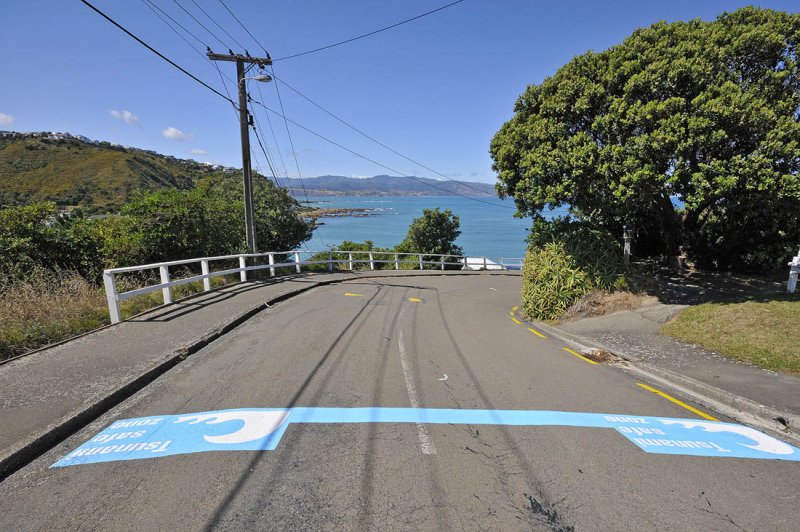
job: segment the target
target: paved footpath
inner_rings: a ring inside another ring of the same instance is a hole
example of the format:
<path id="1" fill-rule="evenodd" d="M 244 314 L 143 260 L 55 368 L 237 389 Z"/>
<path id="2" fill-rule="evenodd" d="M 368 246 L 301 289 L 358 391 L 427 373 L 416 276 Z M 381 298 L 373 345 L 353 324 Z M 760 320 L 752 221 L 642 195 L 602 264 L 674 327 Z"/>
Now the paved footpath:
<path id="1" fill-rule="evenodd" d="M 599 364 L 519 318 L 519 276 L 475 275 L 363 278 L 314 288 L 259 313 L 182 361 L 0 483 L 0 530 L 154 530 L 159 529 L 278 530 L 797 530 L 800 489 L 800 450 L 679 396 L 623 366 Z"/>
<path id="2" fill-rule="evenodd" d="M 715 400 L 765 419 L 783 418 L 800 438 L 800 378 L 759 368 L 753 365 L 729 359 L 700 347 L 660 334 L 660 327 L 686 306 L 658 303 L 638 309 L 563 323 L 558 328 L 562 333 L 573 334 L 620 355 L 642 367 L 654 370 L 676 383 L 685 385 Z"/>

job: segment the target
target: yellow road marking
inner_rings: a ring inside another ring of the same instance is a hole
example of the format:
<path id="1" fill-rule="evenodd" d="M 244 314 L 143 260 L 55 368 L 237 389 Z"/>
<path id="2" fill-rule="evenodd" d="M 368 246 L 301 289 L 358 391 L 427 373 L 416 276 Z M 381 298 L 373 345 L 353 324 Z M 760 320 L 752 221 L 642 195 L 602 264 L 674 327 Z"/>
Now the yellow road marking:
<path id="1" fill-rule="evenodd" d="M 514 315 L 515 317 L 515 312 L 511 311 L 509 311 L 509 315 L 513 317 Z"/>
<path id="2" fill-rule="evenodd" d="M 512 321 L 513 321 L 517 324 L 520 324 L 521 326 L 522 322 L 521 321 L 514 317 L 511 317 Z"/>
<path id="3" fill-rule="evenodd" d="M 418 298 L 412 297 L 408 298 L 408 301 L 418 303 L 422 302 L 422 300 Z"/>
<path id="4" fill-rule="evenodd" d="M 597 365 L 598 363 L 586 357 L 575 351 L 565 347 L 562 348 L 562 349 L 587 362 L 593 365 Z"/>
<path id="5" fill-rule="evenodd" d="M 517 306 L 515 306 L 510 310 L 514 311 L 518 310 L 519 307 Z"/>
<path id="6" fill-rule="evenodd" d="M 538 331 L 532 328 L 528 328 L 529 331 L 542 338 L 547 338 L 547 337 Z"/>
<path id="7" fill-rule="evenodd" d="M 642 383 L 637 383 L 637 385 L 670 401 L 688 410 L 705 419 L 712 421 L 719 421 L 718 419 L 695 408 L 663 392 Z"/>
<path id="8" fill-rule="evenodd" d="M 365 297 L 361 294 L 347 292 L 344 293 L 345 296 L 356 297 Z"/>

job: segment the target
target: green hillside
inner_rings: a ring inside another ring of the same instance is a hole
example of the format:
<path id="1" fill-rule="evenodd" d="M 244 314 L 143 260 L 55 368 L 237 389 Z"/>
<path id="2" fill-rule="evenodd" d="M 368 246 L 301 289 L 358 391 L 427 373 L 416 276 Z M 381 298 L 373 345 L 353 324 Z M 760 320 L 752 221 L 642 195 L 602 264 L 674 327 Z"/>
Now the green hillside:
<path id="1" fill-rule="evenodd" d="M 105 142 L 92 143 L 72 138 L 59 140 L 27 136 L 12 138 L 0 138 L 0 206 L 30 203 L 36 201 L 53 201 L 64 208 L 79 207 L 91 214 L 118 210 L 132 193 L 138 189 L 153 190 L 164 188 L 192 189 L 197 179 L 215 172 L 209 166 L 193 161 L 181 160 L 135 149 L 128 149 Z"/>

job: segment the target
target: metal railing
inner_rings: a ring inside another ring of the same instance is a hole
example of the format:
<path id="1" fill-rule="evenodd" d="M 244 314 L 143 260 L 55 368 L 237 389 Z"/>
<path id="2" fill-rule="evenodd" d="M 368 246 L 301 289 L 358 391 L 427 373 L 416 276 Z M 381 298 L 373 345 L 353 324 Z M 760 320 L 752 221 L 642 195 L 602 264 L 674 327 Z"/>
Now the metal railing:
<path id="1" fill-rule="evenodd" d="M 108 269 L 103 271 L 103 280 L 112 324 L 121 321 L 120 303 L 124 300 L 161 290 L 164 304 L 173 303 L 172 287 L 202 281 L 204 291 L 211 291 L 211 278 L 222 276 L 238 274 L 241 282 L 248 281 L 248 272 L 269 269 L 270 277 L 274 277 L 278 269 L 289 268 L 300 274 L 303 266 L 324 265 L 329 270 L 354 270 L 354 265 L 368 264 L 370 270 L 381 269 L 422 269 L 432 265 L 439 269 L 459 269 L 497 271 L 522 269 L 523 258 L 502 258 L 494 260 L 484 257 L 471 257 L 451 255 L 367 251 L 293 251 L 273 252 L 206 257 Z M 118 274 L 153 271 L 159 270 L 160 282 L 120 293 L 117 288 Z M 195 266 L 200 265 L 200 274 L 173 280 L 170 268 L 181 266 Z M 211 263 L 238 260 L 239 267 L 211 271 Z M 251 262 L 267 260 L 266 264 L 247 264 L 249 258 Z M 283 262 L 276 262 L 276 257 L 281 258 Z M 381 268 L 380 265 L 389 265 L 389 268 Z M 309 259 L 302 259 L 307 254 Z"/>

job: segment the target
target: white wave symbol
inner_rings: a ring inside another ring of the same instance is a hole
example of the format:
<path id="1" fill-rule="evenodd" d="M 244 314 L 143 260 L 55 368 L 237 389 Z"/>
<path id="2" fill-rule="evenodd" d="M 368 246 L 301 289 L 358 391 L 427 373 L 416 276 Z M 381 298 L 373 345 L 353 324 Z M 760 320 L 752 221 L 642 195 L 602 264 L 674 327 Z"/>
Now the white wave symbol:
<path id="1" fill-rule="evenodd" d="M 284 422 L 289 414 L 289 410 L 279 411 L 234 410 L 215 413 L 181 416 L 175 423 L 187 422 L 191 424 L 205 423 L 211 425 L 237 420 L 245 424 L 233 433 L 214 436 L 203 436 L 206 441 L 217 444 L 237 444 L 262 439 L 278 429 Z"/>
<path id="2" fill-rule="evenodd" d="M 793 454 L 794 450 L 791 446 L 754 429 L 739 425 L 717 423 L 696 421 L 662 420 L 661 423 L 669 425 L 681 425 L 686 428 L 701 428 L 707 432 L 726 432 L 738 434 L 746 437 L 757 443 L 755 445 L 739 443 L 739 445 L 770 454 L 787 455 Z"/>

